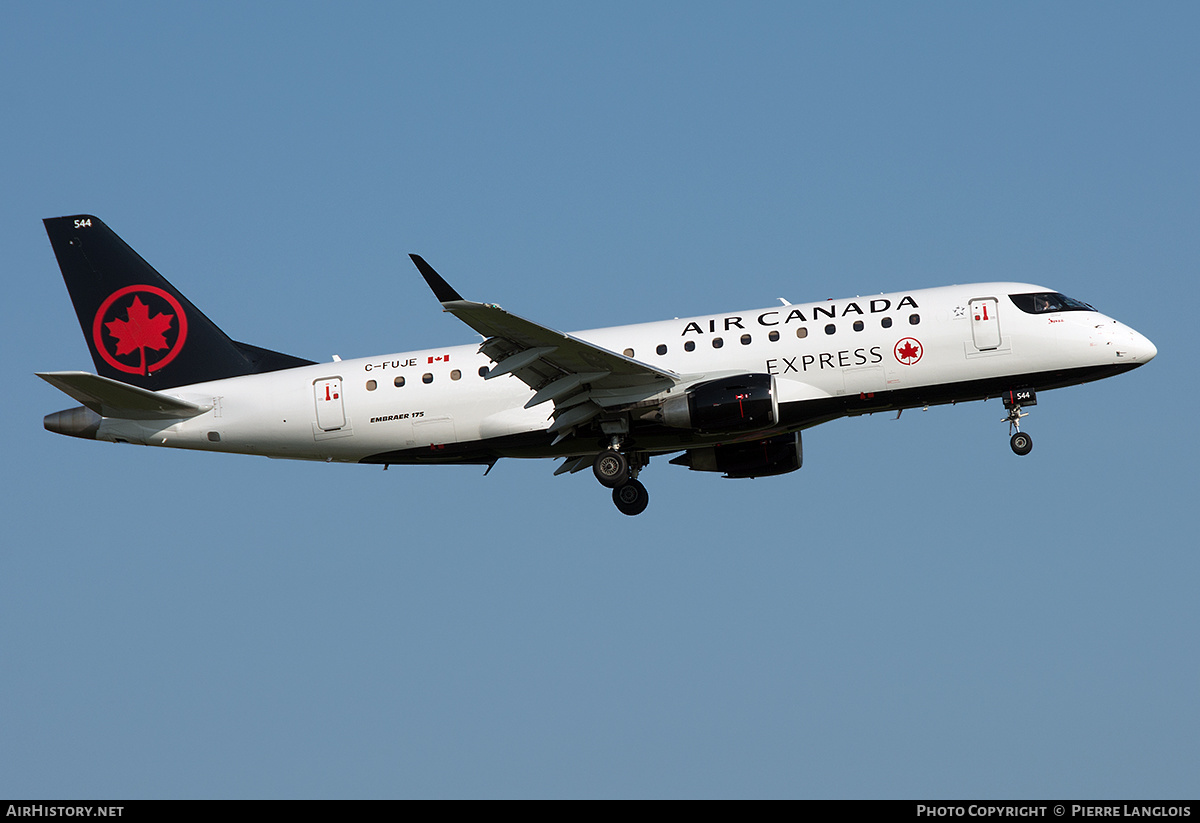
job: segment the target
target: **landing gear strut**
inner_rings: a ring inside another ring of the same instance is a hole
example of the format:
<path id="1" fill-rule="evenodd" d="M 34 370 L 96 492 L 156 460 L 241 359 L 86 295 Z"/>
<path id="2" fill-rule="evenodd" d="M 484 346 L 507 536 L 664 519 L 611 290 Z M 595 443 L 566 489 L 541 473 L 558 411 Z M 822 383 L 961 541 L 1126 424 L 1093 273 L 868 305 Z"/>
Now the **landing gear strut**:
<path id="1" fill-rule="evenodd" d="M 1010 433 L 1010 446 L 1015 454 L 1022 456 L 1029 454 L 1033 447 L 1033 440 L 1029 434 L 1020 431 L 1020 420 L 1029 414 L 1022 411 L 1022 404 L 1031 405 L 1036 405 L 1036 396 L 1034 390 L 1008 391 L 1003 397 L 1003 403 L 1009 414 L 1001 422 L 1008 422 Z"/>

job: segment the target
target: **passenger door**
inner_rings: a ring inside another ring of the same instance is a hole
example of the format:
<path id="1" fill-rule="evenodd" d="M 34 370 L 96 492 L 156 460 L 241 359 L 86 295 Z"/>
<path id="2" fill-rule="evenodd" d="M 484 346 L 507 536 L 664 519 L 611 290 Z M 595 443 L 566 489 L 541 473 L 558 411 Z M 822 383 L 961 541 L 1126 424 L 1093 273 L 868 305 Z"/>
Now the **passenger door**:
<path id="1" fill-rule="evenodd" d="M 340 429 L 345 425 L 345 416 L 340 377 L 318 379 L 314 384 L 314 396 L 316 412 L 317 427 L 322 431 L 328 432 Z"/>
<path id="2" fill-rule="evenodd" d="M 973 298 L 969 304 L 974 345 L 980 351 L 995 349 L 1000 346 L 1001 339 L 998 315 L 998 303 L 997 298 Z"/>

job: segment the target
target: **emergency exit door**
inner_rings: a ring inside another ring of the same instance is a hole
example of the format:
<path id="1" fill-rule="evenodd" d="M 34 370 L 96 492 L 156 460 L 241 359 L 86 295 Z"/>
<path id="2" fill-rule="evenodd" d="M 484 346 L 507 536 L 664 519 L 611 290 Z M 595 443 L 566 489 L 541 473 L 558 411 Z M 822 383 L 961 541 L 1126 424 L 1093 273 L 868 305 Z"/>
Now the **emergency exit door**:
<path id="1" fill-rule="evenodd" d="M 977 298 L 970 301 L 970 312 L 973 338 L 976 349 L 981 350 L 986 350 L 998 348 L 1001 342 L 998 314 L 998 301 L 994 298 Z"/>
<path id="2" fill-rule="evenodd" d="M 342 428 L 345 424 L 345 416 L 342 395 L 341 378 L 326 378 L 314 382 L 314 394 L 318 429 L 325 431 L 332 431 Z"/>

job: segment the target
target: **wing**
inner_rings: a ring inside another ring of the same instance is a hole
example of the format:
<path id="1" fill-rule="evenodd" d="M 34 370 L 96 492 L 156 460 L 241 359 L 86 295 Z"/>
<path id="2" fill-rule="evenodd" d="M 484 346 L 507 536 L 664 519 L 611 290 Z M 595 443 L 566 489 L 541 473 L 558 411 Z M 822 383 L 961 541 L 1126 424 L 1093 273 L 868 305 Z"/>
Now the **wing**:
<path id="1" fill-rule="evenodd" d="M 524 406 L 529 408 L 551 400 L 554 404 L 554 421 L 549 430 L 556 435 L 556 443 L 571 435 L 578 426 L 588 423 L 605 412 L 635 403 L 665 391 L 681 382 L 681 376 L 674 372 L 654 367 L 512 314 L 495 305 L 464 300 L 422 257 L 412 254 L 411 258 L 447 312 L 452 314 L 486 338 L 479 349 L 496 364 L 486 375 L 487 380 L 511 373 L 536 392 Z"/>

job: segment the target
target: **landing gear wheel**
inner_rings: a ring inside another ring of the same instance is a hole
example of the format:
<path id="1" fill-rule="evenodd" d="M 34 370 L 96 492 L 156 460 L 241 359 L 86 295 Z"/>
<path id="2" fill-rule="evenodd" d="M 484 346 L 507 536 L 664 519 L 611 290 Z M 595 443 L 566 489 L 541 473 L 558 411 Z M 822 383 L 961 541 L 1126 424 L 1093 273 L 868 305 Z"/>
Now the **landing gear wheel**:
<path id="1" fill-rule="evenodd" d="M 605 487 L 614 488 L 626 483 L 630 476 L 628 462 L 625 456 L 617 451 L 611 449 L 598 454 L 593 464 L 593 472 L 598 481 Z"/>
<path id="2" fill-rule="evenodd" d="M 1010 445 L 1014 453 L 1021 456 L 1029 454 L 1033 447 L 1033 442 L 1031 436 L 1026 433 L 1017 431 L 1010 439 Z"/>
<path id="3" fill-rule="evenodd" d="M 623 514 L 633 516 L 640 514 L 647 508 L 649 496 L 647 491 L 643 484 L 636 480 L 629 480 L 628 482 L 614 489 L 612 494 L 614 503 Z"/>

